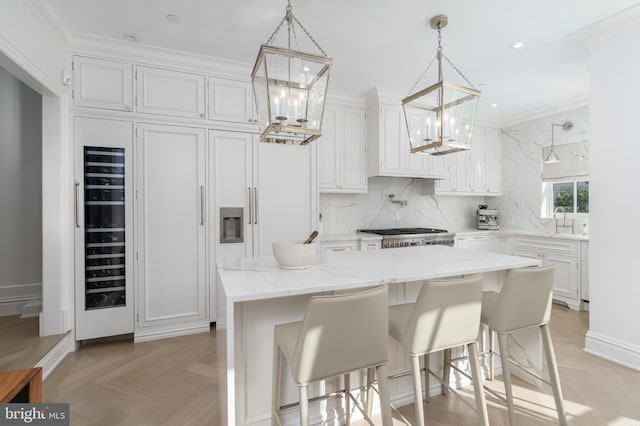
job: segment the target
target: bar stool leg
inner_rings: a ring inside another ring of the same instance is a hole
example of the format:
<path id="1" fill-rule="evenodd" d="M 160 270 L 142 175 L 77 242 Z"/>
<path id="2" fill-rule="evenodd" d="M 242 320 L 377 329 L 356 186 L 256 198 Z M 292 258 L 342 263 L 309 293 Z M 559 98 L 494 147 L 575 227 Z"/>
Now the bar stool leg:
<path id="1" fill-rule="evenodd" d="M 567 422 L 563 404 L 563 398 L 557 365 L 548 324 L 540 326 L 540 330 L 542 337 L 543 345 L 549 370 L 550 378 L 553 390 L 555 402 L 558 414 L 560 426 L 566 426 Z"/>
<path id="2" fill-rule="evenodd" d="M 280 395 L 281 379 L 282 353 L 277 343 L 274 343 L 273 360 L 272 395 L 272 402 L 271 425 L 274 426 L 279 426 L 279 399 Z"/>
<path id="3" fill-rule="evenodd" d="M 308 397 L 308 385 L 299 385 L 300 411 L 300 426 L 309 426 L 309 420 Z"/>
<path id="4" fill-rule="evenodd" d="M 374 392 L 373 385 L 375 378 L 375 367 L 371 367 L 367 369 L 367 382 L 366 405 L 366 415 L 371 418 L 373 403 L 373 398 Z"/>
<path id="5" fill-rule="evenodd" d="M 430 377 L 429 370 L 430 366 L 429 361 L 429 354 L 425 354 L 423 357 L 423 362 L 425 370 L 424 376 L 425 386 L 425 402 L 430 402 L 430 396 L 429 392 L 430 386 Z"/>
<path id="6" fill-rule="evenodd" d="M 451 349 L 449 348 L 444 350 L 443 363 L 443 382 L 448 384 L 450 380 L 450 375 L 451 353 Z M 448 386 L 442 384 L 441 393 L 443 395 L 448 395 Z"/>
<path id="7" fill-rule="evenodd" d="M 418 356 L 411 356 L 413 372 L 414 399 L 415 403 L 416 421 L 418 426 L 424 426 L 424 415 L 422 395 L 422 390 L 420 374 L 420 365 Z"/>
<path id="8" fill-rule="evenodd" d="M 489 350 L 489 381 L 493 381 L 495 377 L 495 335 L 494 331 L 488 328 Z"/>
<path id="9" fill-rule="evenodd" d="M 346 424 L 349 425 L 350 423 L 350 419 L 351 409 L 350 404 L 351 402 L 349 392 L 350 394 L 350 374 L 348 373 L 344 375 L 345 397 L 345 402 L 344 404 L 345 408 L 345 412 Z"/>
<path id="10" fill-rule="evenodd" d="M 390 398 L 390 393 L 388 381 L 388 377 L 386 364 L 383 364 L 376 367 L 376 374 L 378 378 L 379 393 L 382 419 L 383 426 L 392 426 L 392 418 Z"/>
<path id="11" fill-rule="evenodd" d="M 482 418 L 483 426 L 489 426 L 488 414 L 483 384 L 482 373 L 480 366 L 477 346 L 477 342 L 474 342 L 467 345 L 468 353 L 468 357 L 470 364 L 472 374 L 476 405 L 478 414 Z"/>
<path id="12" fill-rule="evenodd" d="M 515 426 L 515 416 L 513 399 L 511 381 L 510 365 L 508 359 L 507 334 L 498 333 L 498 342 L 502 367 L 506 398 L 507 402 L 509 419 L 510 425 Z"/>

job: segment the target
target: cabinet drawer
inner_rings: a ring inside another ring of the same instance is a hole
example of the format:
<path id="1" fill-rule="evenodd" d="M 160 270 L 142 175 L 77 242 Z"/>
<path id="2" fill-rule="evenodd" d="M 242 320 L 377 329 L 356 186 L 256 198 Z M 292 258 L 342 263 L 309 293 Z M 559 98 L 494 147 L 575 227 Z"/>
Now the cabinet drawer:
<path id="1" fill-rule="evenodd" d="M 344 242 L 337 242 L 325 243 L 321 244 L 321 249 L 322 253 L 336 252 L 357 251 L 357 241 L 346 241 Z"/>
<path id="2" fill-rule="evenodd" d="M 519 237 L 515 239 L 514 248 L 522 248 L 542 252 L 553 252 L 573 255 L 577 256 L 579 252 L 579 242 L 563 240 L 559 239 L 543 238 Z"/>
<path id="3" fill-rule="evenodd" d="M 361 241 L 361 250 L 365 251 L 366 250 L 376 250 L 381 249 L 381 241 Z"/>

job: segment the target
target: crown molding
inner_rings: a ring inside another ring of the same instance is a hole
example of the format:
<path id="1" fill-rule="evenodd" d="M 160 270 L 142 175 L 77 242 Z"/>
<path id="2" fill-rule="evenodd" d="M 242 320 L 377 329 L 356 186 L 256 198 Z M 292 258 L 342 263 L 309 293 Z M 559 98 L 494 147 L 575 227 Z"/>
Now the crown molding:
<path id="1" fill-rule="evenodd" d="M 578 41 L 590 46 L 600 41 L 632 29 L 640 29 L 640 3 L 639 3 L 592 24 L 567 36 L 567 38 Z"/>
<path id="2" fill-rule="evenodd" d="M 205 74 L 213 74 L 217 76 L 249 81 L 252 64 L 232 60 L 148 45 L 139 43 L 135 43 L 81 33 L 72 36 L 69 49 L 75 54 L 129 61 L 135 64 L 152 65 L 173 68 L 180 70 L 188 69 Z"/>
<path id="3" fill-rule="evenodd" d="M 34 13 L 53 37 L 57 44 L 61 46 L 64 50 L 68 47 L 70 38 L 73 32 L 68 21 L 61 12 L 58 6 L 49 0 L 30 0 L 27 3 Z"/>
<path id="4" fill-rule="evenodd" d="M 546 117 L 554 114 L 589 105 L 589 94 L 583 94 L 540 107 L 505 117 L 501 122 L 501 127 L 508 127 Z"/>

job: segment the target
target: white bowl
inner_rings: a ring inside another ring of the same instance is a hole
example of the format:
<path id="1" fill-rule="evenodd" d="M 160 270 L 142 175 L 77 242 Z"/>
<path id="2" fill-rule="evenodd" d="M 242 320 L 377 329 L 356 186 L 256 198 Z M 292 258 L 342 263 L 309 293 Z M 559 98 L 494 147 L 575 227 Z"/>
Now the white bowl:
<path id="1" fill-rule="evenodd" d="M 317 243 L 313 242 L 308 244 L 303 244 L 303 240 L 283 240 L 279 241 L 273 241 L 272 246 L 273 254 L 280 267 L 284 269 L 302 269 L 309 268 L 317 253 Z"/>

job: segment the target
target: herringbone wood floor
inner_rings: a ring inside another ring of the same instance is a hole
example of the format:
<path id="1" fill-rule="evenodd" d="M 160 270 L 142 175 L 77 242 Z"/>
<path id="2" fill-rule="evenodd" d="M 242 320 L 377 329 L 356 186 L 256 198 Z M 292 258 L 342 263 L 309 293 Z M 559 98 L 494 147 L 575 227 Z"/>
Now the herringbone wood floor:
<path id="1" fill-rule="evenodd" d="M 69 402 L 71 406 L 71 424 L 77 425 L 224 425 L 225 392 L 224 385 L 224 333 L 213 330 L 209 333 L 136 344 L 126 341 L 114 341 L 88 344 L 69 355 L 44 383 L 43 396 L 47 402 Z M 570 425 L 601 426 L 640 425 L 640 373 L 592 356 L 582 351 L 588 320 L 587 312 L 579 313 L 554 305 L 551 327 Z M 550 388 L 537 389 L 516 379 L 514 383 L 518 426 L 557 424 Z M 434 397 L 425 407 L 428 425 L 477 425 L 476 414 L 455 395 Z M 491 425 L 507 425 L 506 408 L 495 397 L 487 395 Z M 413 422 L 413 405 L 402 407 L 401 412 Z M 502 383 L 498 377 L 490 386 L 503 393 Z M 473 405 L 472 389 L 462 389 Z"/>

